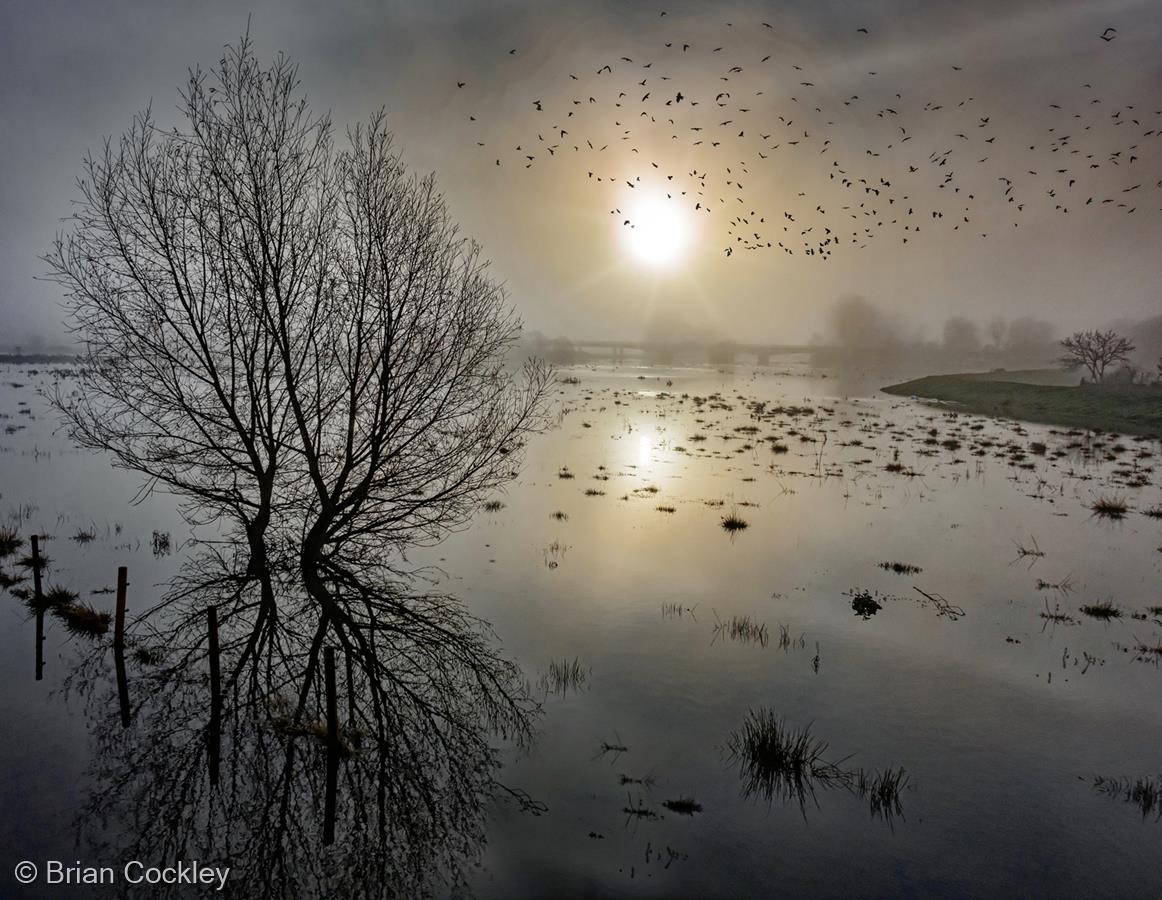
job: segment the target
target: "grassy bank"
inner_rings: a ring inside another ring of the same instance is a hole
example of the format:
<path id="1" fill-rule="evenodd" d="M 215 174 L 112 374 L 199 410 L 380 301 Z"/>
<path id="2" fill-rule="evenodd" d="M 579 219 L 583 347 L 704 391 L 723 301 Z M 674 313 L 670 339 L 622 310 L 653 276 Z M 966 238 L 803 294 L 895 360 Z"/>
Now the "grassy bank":
<path id="1" fill-rule="evenodd" d="M 888 394 L 939 400 L 954 404 L 961 411 L 1081 429 L 1094 429 L 1162 438 L 1162 389 L 1153 387 L 1103 387 L 1036 383 L 1038 379 L 1033 373 L 1014 373 L 998 372 L 932 376 L 925 377 L 882 388 Z M 1052 380 L 1047 372 L 1043 380 Z"/>

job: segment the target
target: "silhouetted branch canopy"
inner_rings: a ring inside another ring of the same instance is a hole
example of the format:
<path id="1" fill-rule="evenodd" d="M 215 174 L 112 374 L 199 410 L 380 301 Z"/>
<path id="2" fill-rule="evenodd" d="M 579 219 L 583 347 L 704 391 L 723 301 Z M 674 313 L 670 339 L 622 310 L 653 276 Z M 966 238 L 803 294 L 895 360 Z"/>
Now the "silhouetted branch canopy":
<path id="1" fill-rule="evenodd" d="M 179 126 L 163 129 L 148 109 L 136 117 L 125 133 L 86 160 L 75 213 L 45 259 L 68 297 L 74 327 L 86 346 L 93 373 L 78 396 L 57 397 L 79 444 L 112 452 L 117 462 L 187 499 L 186 514 L 246 538 L 257 571 L 274 545 L 302 543 L 304 561 L 341 556 L 396 565 L 407 545 L 436 539 L 465 522 L 482 497 L 514 476 L 526 437 L 544 426 L 549 372 L 539 361 L 512 362 L 520 323 L 476 243 L 459 234 L 431 177 L 414 177 L 404 168 L 382 111 L 350 129 L 339 148 L 328 116 L 315 114 L 301 93 L 295 67 L 282 56 L 263 68 L 245 39 L 226 50 L 213 73 L 192 70 L 183 93 Z"/>

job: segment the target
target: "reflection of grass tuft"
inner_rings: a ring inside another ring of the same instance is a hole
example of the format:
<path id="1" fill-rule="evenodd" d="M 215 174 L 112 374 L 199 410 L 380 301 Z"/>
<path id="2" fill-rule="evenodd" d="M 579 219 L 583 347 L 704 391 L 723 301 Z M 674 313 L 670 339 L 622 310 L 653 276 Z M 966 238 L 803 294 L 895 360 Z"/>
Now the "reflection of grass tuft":
<path id="1" fill-rule="evenodd" d="M 48 557 L 41 552 L 35 560 L 31 554 L 23 555 L 16 563 L 19 567 L 31 570 L 35 569 L 42 570 L 46 569 L 50 561 Z"/>
<path id="2" fill-rule="evenodd" d="M 14 529 L 4 527 L 0 527 L 0 559 L 13 555 L 23 544 L 23 540 Z"/>
<path id="3" fill-rule="evenodd" d="M 843 760 L 831 763 L 824 758 L 829 744 L 812 736 L 810 724 L 800 730 L 789 726 L 769 709 L 750 710 L 741 728 L 731 733 L 727 743 L 729 761 L 738 766 L 743 783 L 743 796 L 757 797 L 769 803 L 775 799 L 784 801 L 795 800 L 803 811 L 807 798 L 815 799 L 816 787 L 845 789 L 868 801 L 871 814 L 890 822 L 895 816 L 902 816 L 901 795 L 910 782 L 903 767 L 879 772 L 843 768 Z"/>
<path id="4" fill-rule="evenodd" d="M 879 772 L 867 773 L 861 768 L 855 775 L 854 790 L 858 795 L 867 798 L 872 815 L 887 818 L 903 814 L 900 799 L 902 791 L 906 788 L 909 780 L 904 768 L 889 769 Z"/>
<path id="5" fill-rule="evenodd" d="M 71 536 L 71 540 L 82 545 L 90 543 L 96 540 L 97 534 L 95 528 L 91 527 L 87 529 L 83 528 L 78 528 L 76 532 Z"/>
<path id="6" fill-rule="evenodd" d="M 54 587 L 44 594 L 42 604 L 44 609 L 48 610 L 65 625 L 66 629 L 75 635 L 94 639 L 107 633 L 112 620 L 110 613 L 99 611 L 85 603 L 80 601 L 77 594 L 62 587 Z M 36 599 L 32 598 L 29 605 L 36 606 Z"/>
<path id="7" fill-rule="evenodd" d="M 1128 505 L 1123 497 L 1102 495 L 1091 504 L 1090 508 L 1094 514 L 1100 517 L 1115 519 L 1123 519 L 1128 510 Z"/>
<path id="8" fill-rule="evenodd" d="M 801 802 L 814 793 L 813 780 L 834 774 L 837 770 L 823 759 L 828 743 L 812 736 L 810 724 L 800 730 L 789 726 L 769 709 L 757 709 L 749 712 L 741 728 L 730 735 L 726 746 L 731 760 L 739 766 L 745 795 L 759 797 L 769 802 L 775 799 L 795 799 Z"/>
<path id="9" fill-rule="evenodd" d="M 679 815 L 692 816 L 697 813 L 702 812 L 703 806 L 690 797 L 680 797 L 676 799 L 664 801 L 662 805 L 671 811 Z"/>
<path id="10" fill-rule="evenodd" d="M 577 692 L 584 690 L 587 685 L 590 674 L 590 670 L 582 666 L 577 658 L 571 660 L 551 661 L 548 669 L 540 678 L 538 683 L 544 693 L 565 696 L 570 690 Z"/>
<path id="11" fill-rule="evenodd" d="M 767 646 L 769 638 L 767 626 L 754 620 L 749 616 L 734 616 L 729 620 L 719 620 L 715 612 L 714 634 L 716 638 L 723 635 L 729 636 L 734 641 L 745 643 L 756 643 L 763 647 Z"/>
<path id="12" fill-rule="evenodd" d="M 1162 779 L 1148 777 L 1131 780 L 1125 777 L 1113 777 L 1095 776 L 1093 784 L 1095 789 L 1112 797 L 1138 806 L 1144 819 L 1152 814 L 1157 818 L 1162 818 Z"/>

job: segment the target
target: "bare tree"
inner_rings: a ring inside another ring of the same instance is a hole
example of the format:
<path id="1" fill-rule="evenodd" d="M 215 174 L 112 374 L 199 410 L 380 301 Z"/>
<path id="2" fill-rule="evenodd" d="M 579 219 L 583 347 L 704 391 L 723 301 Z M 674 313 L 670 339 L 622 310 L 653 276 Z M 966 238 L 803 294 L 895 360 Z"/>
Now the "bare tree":
<path id="1" fill-rule="evenodd" d="M 1084 366 L 1095 383 L 1099 383 L 1103 380 L 1107 368 L 1113 363 L 1127 361 L 1129 354 L 1136 348 L 1129 340 L 1111 330 L 1102 331 L 1091 330 L 1076 332 L 1060 342 L 1065 351 L 1059 361 L 1064 368 L 1071 369 Z"/>
<path id="2" fill-rule="evenodd" d="M 979 328 L 975 322 L 959 316 L 952 316 L 947 319 L 943 328 L 943 347 L 946 353 L 956 357 L 972 355 L 980 351 L 981 344 Z"/>
<path id="3" fill-rule="evenodd" d="M 266 566 L 270 546 L 302 546 L 301 564 L 312 573 L 327 559 L 374 556 L 394 568 L 411 542 L 436 539 L 464 521 L 483 495 L 511 479 L 525 438 L 542 427 L 550 374 L 532 360 L 520 372 L 507 363 L 521 326 L 475 245 L 459 235 L 433 182 L 406 174 L 381 113 L 348 133 L 348 148 L 337 151 L 329 118 L 315 115 L 300 93 L 295 66 L 281 56 L 264 69 L 246 38 L 225 52 L 212 76 L 194 69 L 182 94 L 181 126 L 163 131 L 146 110 L 122 137 L 86 162 L 71 226 L 46 256 L 52 275 L 64 286 L 92 374 L 78 398 L 57 398 L 80 445 L 112 452 L 118 463 L 187 498 L 186 512 L 196 520 L 212 520 L 249 544 L 251 576 Z"/>
<path id="4" fill-rule="evenodd" d="M 846 350 L 887 350 L 898 347 L 903 341 L 897 321 L 874 304 L 859 295 L 848 295 L 837 300 L 829 312 L 830 329 L 837 343 Z"/>
<path id="5" fill-rule="evenodd" d="M 1008 331 L 1008 323 L 1004 318 L 998 317 L 988 321 L 987 330 L 991 346 L 994 350 L 999 351 L 1004 347 Z"/>

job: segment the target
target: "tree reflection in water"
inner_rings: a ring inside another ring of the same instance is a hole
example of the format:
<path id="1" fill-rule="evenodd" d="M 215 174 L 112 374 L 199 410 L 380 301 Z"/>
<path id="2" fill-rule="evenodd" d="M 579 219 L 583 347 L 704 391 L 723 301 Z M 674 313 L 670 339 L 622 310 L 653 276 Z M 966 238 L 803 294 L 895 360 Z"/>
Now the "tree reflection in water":
<path id="1" fill-rule="evenodd" d="M 537 711 L 516 665 L 496 652 L 489 628 L 449 595 L 404 592 L 397 584 L 366 582 L 356 571 L 331 569 L 328 602 L 322 606 L 306 597 L 295 578 L 269 573 L 259 581 L 234 577 L 223 559 L 207 556 L 186 570 L 179 586 L 126 639 L 132 722 L 122 728 L 110 646 L 96 648 L 69 680 L 70 690 L 84 695 L 95 741 L 91 796 L 81 814 L 81 839 L 109 859 L 192 860 L 232 867 L 228 890 L 245 897 L 415 896 L 456 890 L 483 847 L 485 806 L 499 796 L 534 814 L 541 809 L 530 797 L 497 781 L 501 747 L 526 747 Z M 329 750 L 337 771 L 333 844 L 324 841 L 328 752 L 323 663 L 325 647 L 337 648 L 338 742 Z M 207 609 L 216 605 L 220 624 L 221 734 L 210 734 L 212 717 Z M 217 741 L 220 751 L 218 783 L 211 784 L 209 755 Z"/>

